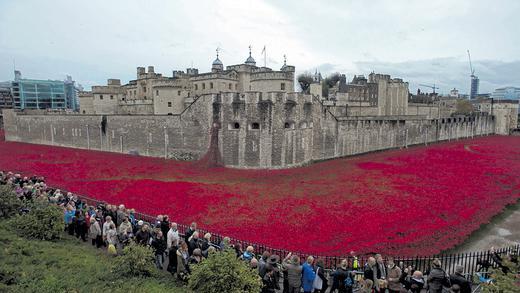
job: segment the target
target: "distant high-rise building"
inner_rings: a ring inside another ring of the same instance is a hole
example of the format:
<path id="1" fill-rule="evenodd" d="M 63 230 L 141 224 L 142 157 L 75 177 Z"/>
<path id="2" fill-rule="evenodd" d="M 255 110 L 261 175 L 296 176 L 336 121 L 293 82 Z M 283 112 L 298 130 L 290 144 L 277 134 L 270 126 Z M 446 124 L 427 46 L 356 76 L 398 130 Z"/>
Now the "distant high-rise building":
<path id="1" fill-rule="evenodd" d="M 479 79 L 477 76 L 473 75 L 471 75 L 471 80 L 470 95 L 470 99 L 474 99 L 477 97 L 479 90 Z"/>
<path id="2" fill-rule="evenodd" d="M 15 79 L 11 85 L 11 90 L 13 98 L 13 105 L 15 109 L 67 109 L 76 110 L 78 107 L 77 97 L 74 82 L 69 75 L 65 81 L 53 80 L 43 80 L 23 79 L 20 71 L 16 70 L 15 73 Z"/>
<path id="3" fill-rule="evenodd" d="M 13 101 L 11 93 L 11 83 L 9 82 L 0 82 L 0 109 L 8 109 L 13 107 Z"/>
<path id="4" fill-rule="evenodd" d="M 494 91 L 491 96 L 493 98 L 496 100 L 520 100 L 520 87 L 502 87 L 504 88 L 499 88 Z"/>
<path id="5" fill-rule="evenodd" d="M 66 80 L 64 82 L 65 91 L 66 103 L 66 107 L 67 109 L 78 110 L 79 108 L 79 104 L 77 96 L 77 91 L 75 83 L 71 76 L 67 76 Z"/>

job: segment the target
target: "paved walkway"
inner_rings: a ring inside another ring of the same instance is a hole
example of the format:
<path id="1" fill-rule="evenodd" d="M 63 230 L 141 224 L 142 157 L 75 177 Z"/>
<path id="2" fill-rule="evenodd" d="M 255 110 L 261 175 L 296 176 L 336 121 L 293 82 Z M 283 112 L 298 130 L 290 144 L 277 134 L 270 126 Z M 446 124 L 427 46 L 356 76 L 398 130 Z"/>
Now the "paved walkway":
<path id="1" fill-rule="evenodd" d="M 493 218 L 489 224 L 484 225 L 477 231 L 470 236 L 464 243 L 449 251 L 450 252 L 457 253 L 486 250 L 493 246 L 499 248 L 519 244 L 520 242 L 520 200 L 517 204 L 507 207 L 505 211 Z"/>

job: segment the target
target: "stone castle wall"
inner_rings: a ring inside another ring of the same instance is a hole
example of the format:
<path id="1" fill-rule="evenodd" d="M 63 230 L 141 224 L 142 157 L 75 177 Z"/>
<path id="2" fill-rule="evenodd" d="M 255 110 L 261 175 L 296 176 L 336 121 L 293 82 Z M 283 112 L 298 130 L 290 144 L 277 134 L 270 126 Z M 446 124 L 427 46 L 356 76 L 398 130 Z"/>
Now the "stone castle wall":
<path id="1" fill-rule="evenodd" d="M 237 168 L 285 168 L 299 166 L 316 161 L 394 148 L 407 147 L 411 145 L 491 134 L 494 128 L 494 117 L 485 115 L 469 117 L 430 119 L 418 116 L 408 116 L 338 117 L 316 97 L 296 93 L 270 92 L 248 92 L 243 94 L 233 93 L 216 94 L 199 96 L 181 115 L 69 115 L 16 113 L 11 110 L 4 111 L 6 140 L 126 153 L 137 153 L 141 155 L 160 157 L 187 157 L 200 158 L 209 150 L 211 127 L 218 125 L 218 148 L 224 165 Z"/>

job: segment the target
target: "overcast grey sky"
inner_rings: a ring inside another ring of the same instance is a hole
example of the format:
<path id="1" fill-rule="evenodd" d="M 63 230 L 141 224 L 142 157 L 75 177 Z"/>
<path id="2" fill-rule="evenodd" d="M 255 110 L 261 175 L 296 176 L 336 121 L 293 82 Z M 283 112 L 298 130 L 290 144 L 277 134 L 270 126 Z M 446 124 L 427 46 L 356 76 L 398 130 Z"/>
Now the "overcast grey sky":
<path id="1" fill-rule="evenodd" d="M 78 1 L 0 0 L 0 81 L 13 79 L 13 59 L 25 78 L 62 79 L 69 73 L 78 82 L 88 87 L 97 84 L 105 84 L 107 78 L 120 78 L 124 82 L 134 78 L 137 66 L 155 65 L 156 71 L 170 76 L 172 70 L 193 66 L 204 72 L 209 70 L 217 46 L 222 48 L 221 59 L 226 66 L 245 62 L 250 44 L 257 63 L 263 64 L 262 47 L 267 46 L 267 66 L 277 69 L 283 64 L 283 54 L 287 55 L 288 63 L 296 66 L 298 72 L 320 70 L 325 74 L 338 71 L 346 74 L 349 80 L 356 74 L 367 74 L 372 71 L 391 74 L 410 82 L 410 91 L 416 91 L 418 83 L 437 84 L 445 94 L 454 87 L 468 93 L 470 71 L 466 51 L 470 48 L 476 73 L 481 79 L 481 92 L 490 92 L 497 87 L 509 85 L 520 86 L 520 0 L 456 0 L 408 1 L 404 0 L 338 1 L 307 1 L 303 0 L 277 1 L 242 0 L 238 1 L 180 1 L 170 0 L 126 1 L 100 0 Z"/>

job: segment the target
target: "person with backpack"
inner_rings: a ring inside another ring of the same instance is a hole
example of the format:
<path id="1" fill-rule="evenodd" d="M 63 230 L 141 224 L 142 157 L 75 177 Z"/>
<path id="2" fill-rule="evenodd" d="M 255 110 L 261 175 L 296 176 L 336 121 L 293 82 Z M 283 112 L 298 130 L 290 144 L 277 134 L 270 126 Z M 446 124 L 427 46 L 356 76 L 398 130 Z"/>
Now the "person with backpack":
<path id="1" fill-rule="evenodd" d="M 347 259 L 342 259 L 339 267 L 334 273 L 334 277 L 335 281 L 332 287 L 330 292 L 334 292 L 334 290 L 338 289 L 338 293 L 352 293 L 355 282 L 354 273 L 348 267 L 348 263 Z"/>
<path id="2" fill-rule="evenodd" d="M 439 259 L 435 258 L 432 263 L 432 269 L 428 275 L 427 281 L 428 287 L 430 293 L 443 293 L 443 287 L 447 287 L 447 288 L 451 287 L 450 281 L 445 271 L 441 267 L 441 263 Z"/>

